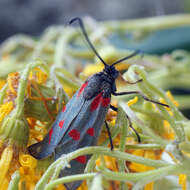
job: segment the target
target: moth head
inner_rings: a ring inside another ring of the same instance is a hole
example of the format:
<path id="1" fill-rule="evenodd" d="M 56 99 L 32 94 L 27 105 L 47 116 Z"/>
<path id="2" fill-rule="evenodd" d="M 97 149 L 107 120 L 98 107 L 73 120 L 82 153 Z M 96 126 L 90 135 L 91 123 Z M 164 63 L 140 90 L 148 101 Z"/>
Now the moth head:
<path id="1" fill-rule="evenodd" d="M 118 77 L 119 73 L 119 71 L 115 69 L 115 67 L 111 65 L 112 66 L 105 66 L 104 70 L 102 71 L 108 75 L 114 80 Z"/>

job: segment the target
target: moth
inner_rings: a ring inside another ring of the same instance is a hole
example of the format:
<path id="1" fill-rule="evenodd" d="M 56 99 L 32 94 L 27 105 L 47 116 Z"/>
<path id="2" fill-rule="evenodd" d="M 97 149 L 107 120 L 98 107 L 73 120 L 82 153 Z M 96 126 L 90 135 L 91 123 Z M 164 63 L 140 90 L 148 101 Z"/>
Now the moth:
<path id="1" fill-rule="evenodd" d="M 58 115 L 52 127 L 49 132 L 41 142 L 31 145 L 28 149 L 31 155 L 37 159 L 43 159 L 53 154 L 56 161 L 61 155 L 69 153 L 83 147 L 91 146 L 96 145 L 99 136 L 101 131 L 102 125 L 105 123 L 108 133 L 112 151 L 113 145 L 110 132 L 109 127 L 105 119 L 107 113 L 109 108 L 117 112 L 117 108 L 110 104 L 111 99 L 111 95 L 116 96 L 132 94 L 138 94 L 142 96 L 145 100 L 168 107 L 168 105 L 157 102 L 158 101 L 151 100 L 138 91 L 121 92 L 117 92 L 115 81 L 119 74 L 119 70 L 116 70 L 115 65 L 136 55 L 140 52 L 136 51 L 130 55 L 121 59 L 117 61 L 111 65 L 106 64 L 106 62 L 102 59 L 89 39 L 83 23 L 81 19 L 77 17 L 71 20 L 69 23 L 78 22 L 81 29 L 86 40 L 91 48 L 95 54 L 104 65 L 103 71 L 95 74 L 86 80 L 84 83 Z M 80 156 L 70 162 L 71 168 L 66 168 L 61 172 L 65 176 L 83 173 L 86 166 L 87 162 L 90 156 Z M 77 182 L 75 182 L 64 184 L 67 190 L 74 190 L 81 184 L 81 180 Z M 136 133 L 139 140 L 140 141 L 139 133 Z"/>

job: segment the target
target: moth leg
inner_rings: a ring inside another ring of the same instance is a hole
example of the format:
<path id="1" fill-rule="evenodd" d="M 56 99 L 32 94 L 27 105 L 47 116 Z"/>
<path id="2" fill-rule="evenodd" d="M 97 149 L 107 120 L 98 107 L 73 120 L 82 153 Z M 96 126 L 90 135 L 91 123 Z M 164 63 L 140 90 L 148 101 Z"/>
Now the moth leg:
<path id="1" fill-rule="evenodd" d="M 138 142 L 141 143 L 141 140 L 139 135 L 137 131 L 133 128 L 131 119 L 130 118 L 126 113 L 126 116 L 129 122 L 129 126 L 135 133 L 137 137 Z M 118 110 L 118 108 L 112 105 L 110 105 L 110 109 L 112 109 L 112 110 L 117 112 Z"/>
<path id="2" fill-rule="evenodd" d="M 114 148 L 112 139 L 110 130 L 107 122 L 105 120 L 105 125 L 107 130 L 110 142 L 111 148 L 111 152 L 113 149 Z"/>
<path id="3" fill-rule="evenodd" d="M 138 143 L 141 143 L 141 141 L 140 137 L 138 133 L 135 129 L 136 128 L 133 128 L 131 119 L 130 118 L 126 113 L 126 116 L 129 122 L 129 126 L 135 133 L 137 137 Z"/>
<path id="4" fill-rule="evenodd" d="M 140 92 L 138 91 L 130 91 L 128 92 L 118 92 L 120 93 L 113 92 L 112 94 L 116 96 L 126 95 L 133 94 L 138 94 L 145 100 L 153 103 L 167 107 L 169 107 L 169 105 L 162 103 L 159 102 L 154 100 L 149 99 L 149 98 Z"/>
<path id="5" fill-rule="evenodd" d="M 67 190 L 71 190 L 70 189 L 65 183 L 64 186 L 65 186 Z"/>

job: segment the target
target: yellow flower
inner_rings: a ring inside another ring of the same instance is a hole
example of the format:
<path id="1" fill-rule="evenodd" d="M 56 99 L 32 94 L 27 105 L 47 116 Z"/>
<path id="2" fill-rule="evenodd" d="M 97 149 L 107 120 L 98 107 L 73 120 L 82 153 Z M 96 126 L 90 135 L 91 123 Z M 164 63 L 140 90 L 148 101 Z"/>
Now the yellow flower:
<path id="1" fill-rule="evenodd" d="M 167 90 L 166 94 L 172 103 L 177 107 L 179 106 L 179 103 L 175 100 L 174 99 L 174 98 L 169 90 L 168 92 Z M 169 111 L 170 115 L 174 115 L 173 114 L 170 110 L 172 110 L 168 107 L 165 107 L 165 109 Z M 166 101 L 162 98 L 160 98 L 160 102 L 166 104 Z"/>
<path id="2" fill-rule="evenodd" d="M 154 182 L 152 182 L 147 184 L 146 184 L 144 188 L 144 190 L 153 190 L 154 188 Z"/>
<path id="3" fill-rule="evenodd" d="M 182 187 L 182 190 L 187 190 L 187 176 L 184 174 L 180 174 L 179 177 L 179 183 Z"/>
<path id="4" fill-rule="evenodd" d="M 0 178 L 0 190 L 1 188 L 4 184 L 3 184 L 6 177 L 6 175 L 10 167 L 13 156 L 13 150 L 12 146 L 7 146 L 9 147 L 5 148 L 1 156 L 0 165 L 0 169 L 1 173 Z"/>
<path id="5" fill-rule="evenodd" d="M 9 179 L 5 178 L 2 184 L 1 189 L 2 190 L 7 190 L 8 188 L 9 183 Z"/>
<path id="6" fill-rule="evenodd" d="M 168 121 L 166 120 L 163 121 L 164 129 L 163 137 L 169 140 L 174 140 L 175 138 L 175 134 Z"/>
<path id="7" fill-rule="evenodd" d="M 98 72 L 100 72 L 104 69 L 104 65 L 102 64 L 90 64 L 88 65 L 84 68 L 83 73 L 85 76 L 90 76 Z"/>
<path id="8" fill-rule="evenodd" d="M 36 173 L 35 169 L 37 165 L 37 160 L 33 158 L 33 157 L 28 154 L 24 154 L 22 152 L 19 156 L 19 161 L 21 165 L 21 167 L 19 169 L 21 177 L 21 181 L 25 182 L 27 189 L 32 190 L 34 189 L 36 182 L 40 179 L 41 175 Z"/>
<path id="9" fill-rule="evenodd" d="M 108 156 L 104 156 L 104 158 L 103 156 L 106 167 L 113 171 L 118 171 L 116 159 L 112 157 Z M 101 165 L 101 160 L 99 157 L 96 161 L 96 165 L 99 166 Z"/>
<path id="10" fill-rule="evenodd" d="M 104 69 L 104 65 L 101 63 L 98 63 L 94 64 L 90 64 L 85 67 L 83 71 L 83 74 L 86 76 L 90 76 L 98 72 L 100 72 Z M 121 63 L 115 66 L 118 71 L 119 69 L 119 71 L 128 69 L 129 65 L 128 65 L 124 63 Z"/>
<path id="11" fill-rule="evenodd" d="M 117 166 L 116 159 L 112 157 L 106 156 L 104 156 L 105 164 L 106 162 L 106 167 L 113 171 L 118 171 Z"/>
<path id="12" fill-rule="evenodd" d="M 76 189 L 78 190 L 88 190 L 88 188 L 85 180 L 79 187 L 79 188 Z"/>
<path id="13" fill-rule="evenodd" d="M 13 102 L 11 101 L 9 102 L 7 102 L 0 106 L 0 122 L 4 119 L 6 115 L 7 115 L 12 111 L 13 107 Z"/>
<path id="14" fill-rule="evenodd" d="M 15 73 L 10 73 L 8 76 L 7 80 L 9 89 L 8 94 L 12 94 L 11 93 L 15 95 L 16 97 L 17 91 L 19 80 L 20 77 L 18 72 L 13 72 Z"/>
<path id="15" fill-rule="evenodd" d="M 47 79 L 47 77 L 48 77 L 46 73 L 41 70 L 41 69 L 37 67 L 38 68 L 36 68 L 32 71 L 30 72 L 29 76 L 29 80 L 35 80 L 37 83 L 42 84 L 46 83 Z"/>
<path id="16" fill-rule="evenodd" d="M 66 85 L 65 84 L 63 88 L 67 95 L 71 98 L 75 92 L 72 88 Z"/>
<path id="17" fill-rule="evenodd" d="M 163 151 L 145 150 L 136 150 L 132 151 L 132 154 L 137 156 L 141 156 L 143 157 L 152 159 L 157 160 L 161 158 L 162 152 Z M 142 172 L 154 169 L 154 167 L 147 166 L 142 164 L 136 163 L 130 163 L 129 166 L 130 170 L 134 171 L 135 172 Z"/>
<path id="18" fill-rule="evenodd" d="M 4 80 L 0 80 L 0 89 L 5 85 L 6 81 Z"/>
<path id="19" fill-rule="evenodd" d="M 173 103 L 177 108 L 179 105 L 179 104 L 174 98 L 170 91 L 167 91 L 166 94 L 168 97 Z"/>
<path id="20" fill-rule="evenodd" d="M 19 156 L 19 161 L 21 165 L 22 166 L 26 168 L 28 168 L 32 169 L 36 168 L 37 162 L 37 160 L 33 158 L 33 157 L 28 154 L 22 154 L 22 152 Z"/>

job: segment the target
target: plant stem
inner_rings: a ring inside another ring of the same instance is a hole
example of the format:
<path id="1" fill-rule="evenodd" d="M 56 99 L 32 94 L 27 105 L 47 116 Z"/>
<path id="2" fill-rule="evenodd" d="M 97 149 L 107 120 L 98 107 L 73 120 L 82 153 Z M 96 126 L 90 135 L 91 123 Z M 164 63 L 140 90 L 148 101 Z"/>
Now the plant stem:
<path id="1" fill-rule="evenodd" d="M 122 181 L 127 182 L 136 182 L 145 180 L 145 184 L 149 182 L 154 181 L 160 178 L 162 178 L 171 174 L 176 174 L 181 173 L 183 169 L 182 169 L 181 165 L 179 165 L 175 164 L 177 165 L 172 165 L 164 167 L 159 168 L 154 170 L 150 170 L 145 172 L 137 173 L 131 173 L 117 172 L 113 172 L 105 168 L 97 167 L 98 171 L 102 173 L 107 179 L 114 180 Z"/>
<path id="2" fill-rule="evenodd" d="M 110 30 L 112 31 L 115 29 L 123 31 L 135 30 L 152 31 L 159 30 L 163 29 L 176 27 L 180 26 L 189 25 L 190 23 L 190 15 L 188 14 L 175 14 L 177 15 L 165 16 L 160 16 L 152 18 L 135 19 L 131 20 L 117 21 L 111 21 L 103 22 L 102 24 Z"/>
<path id="3" fill-rule="evenodd" d="M 163 161 L 149 159 L 138 156 L 133 155 L 115 150 L 111 151 L 110 150 L 109 148 L 92 146 L 94 147 L 88 147 L 79 149 L 75 151 L 63 156 L 58 159 L 48 167 L 48 168 L 40 180 L 37 184 L 35 190 L 40 190 L 44 188 L 45 184 L 46 184 L 53 173 L 57 164 L 64 160 L 65 161 L 65 165 L 66 167 L 66 163 L 75 158 L 82 155 L 91 154 L 98 154 L 111 156 L 122 160 L 127 160 L 129 161 L 138 163 L 157 168 L 159 167 L 168 166 L 169 164 Z"/>
<path id="4" fill-rule="evenodd" d="M 18 171 L 17 171 L 11 176 L 11 180 L 8 187 L 8 190 L 18 190 L 19 189 L 18 184 L 20 179 L 20 175 Z"/>
<path id="5" fill-rule="evenodd" d="M 94 173 L 90 173 L 88 174 L 81 174 L 69 176 L 64 177 L 57 179 L 53 181 L 48 184 L 47 185 L 44 190 L 51 190 L 56 186 L 60 184 L 71 182 L 76 181 L 84 180 L 88 179 L 92 179 L 98 174 Z"/>
<path id="6" fill-rule="evenodd" d="M 44 64 L 44 63 L 40 61 L 37 61 L 31 64 L 27 65 L 25 69 L 21 75 L 19 82 L 18 93 L 17 91 L 16 107 L 17 111 L 16 112 L 17 118 L 22 117 L 24 112 L 24 101 L 25 91 L 28 79 L 29 72 L 34 68 L 39 66 L 43 66 Z"/>

